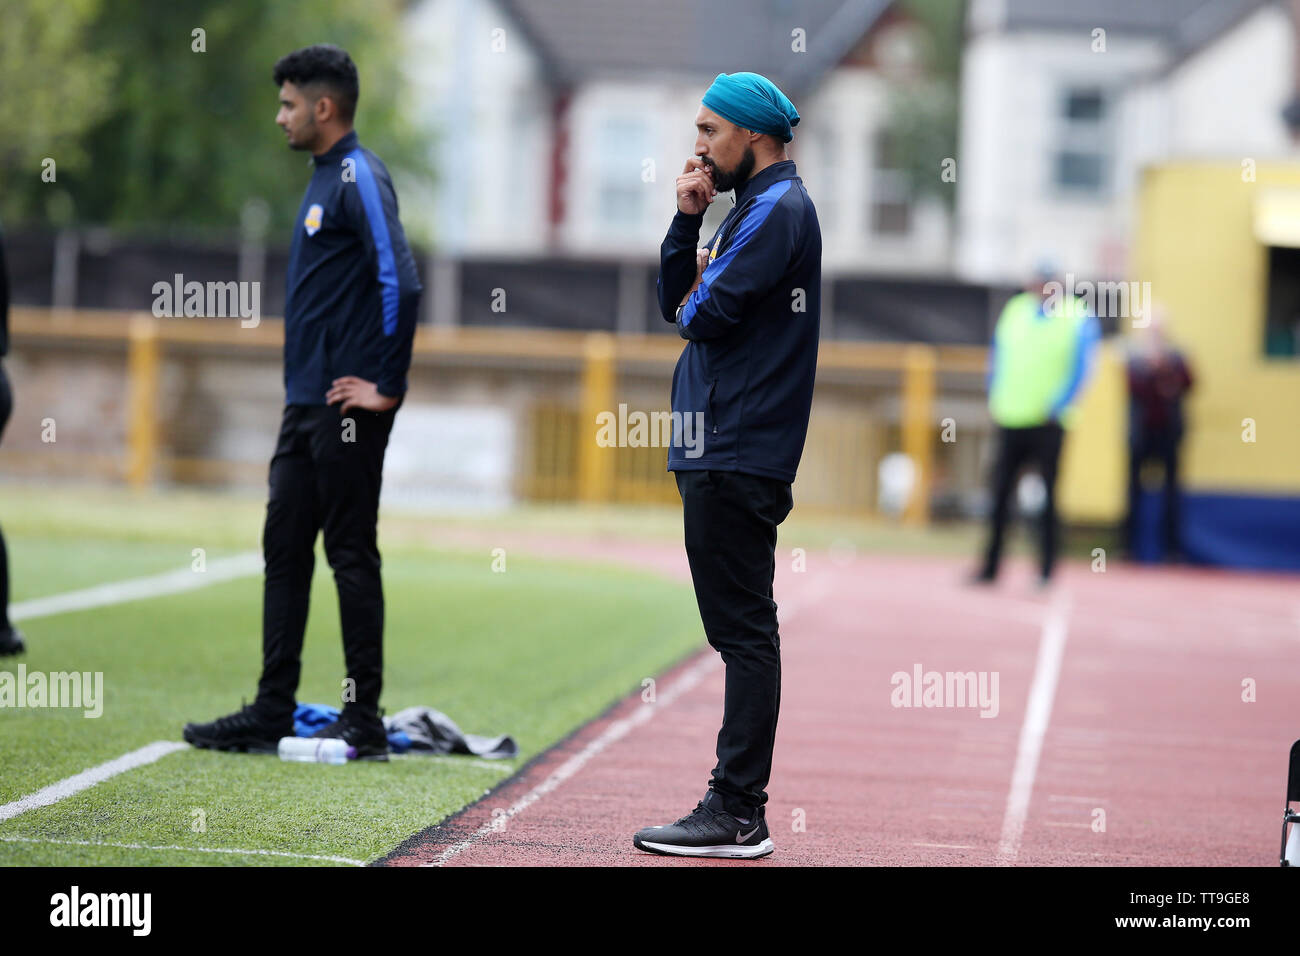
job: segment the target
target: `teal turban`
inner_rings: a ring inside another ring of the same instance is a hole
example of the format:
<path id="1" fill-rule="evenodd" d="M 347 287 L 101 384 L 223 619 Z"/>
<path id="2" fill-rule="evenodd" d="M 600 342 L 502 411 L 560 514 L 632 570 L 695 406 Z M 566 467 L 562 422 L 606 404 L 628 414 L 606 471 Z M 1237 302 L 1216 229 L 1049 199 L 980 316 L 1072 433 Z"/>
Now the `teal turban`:
<path id="1" fill-rule="evenodd" d="M 742 72 L 730 74 L 719 74 L 703 97 L 703 105 L 739 127 L 757 132 L 779 136 L 787 143 L 793 138 L 792 127 L 798 124 L 800 117 L 790 100 L 768 78 L 755 73 Z"/>

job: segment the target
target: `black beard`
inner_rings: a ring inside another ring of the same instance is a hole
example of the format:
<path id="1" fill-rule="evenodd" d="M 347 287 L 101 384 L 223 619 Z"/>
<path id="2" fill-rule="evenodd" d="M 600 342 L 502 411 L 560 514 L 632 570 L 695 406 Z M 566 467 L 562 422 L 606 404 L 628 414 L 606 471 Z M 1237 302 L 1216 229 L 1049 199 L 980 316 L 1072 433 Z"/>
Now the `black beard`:
<path id="1" fill-rule="evenodd" d="M 296 144 L 290 143 L 289 148 L 294 151 L 309 151 L 314 152 L 314 148 L 319 137 L 316 127 L 314 116 L 304 128 L 304 132 L 309 131 L 313 134 L 310 144 L 300 137 Z"/>
<path id="2" fill-rule="evenodd" d="M 720 192 L 730 191 L 743 184 L 751 177 L 756 162 L 756 158 L 751 146 L 747 146 L 741 160 L 735 168 L 729 171 L 724 170 L 710 162 L 714 187 Z"/>

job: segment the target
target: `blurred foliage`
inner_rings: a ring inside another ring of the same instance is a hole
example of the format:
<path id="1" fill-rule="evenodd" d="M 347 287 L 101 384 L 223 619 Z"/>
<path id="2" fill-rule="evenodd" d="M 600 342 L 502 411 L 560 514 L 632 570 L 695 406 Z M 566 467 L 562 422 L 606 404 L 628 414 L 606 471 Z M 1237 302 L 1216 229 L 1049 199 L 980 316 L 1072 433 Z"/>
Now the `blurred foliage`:
<path id="1" fill-rule="evenodd" d="M 928 83 L 894 87 L 890 90 L 889 99 L 890 116 L 888 122 L 892 144 L 902 161 L 901 170 L 905 173 L 912 196 L 918 198 L 927 196 L 939 199 L 951 208 L 955 201 L 957 182 L 942 179 L 944 161 L 957 158 L 958 100 L 953 88 L 939 80 Z"/>
<path id="2" fill-rule="evenodd" d="M 897 155 L 901 157 L 912 195 L 916 198 L 935 197 L 950 207 L 954 206 L 957 184 L 941 179 L 944 160 L 957 158 L 959 117 L 959 92 L 965 4 L 947 0 L 902 0 L 901 9 L 916 20 L 925 45 L 926 79 L 890 86 L 888 124 L 891 142 Z"/>
<path id="3" fill-rule="evenodd" d="M 71 207 L 62 176 L 90 170 L 91 160 L 87 144 L 89 131 L 111 112 L 117 58 L 89 47 L 90 26 L 101 16 L 100 0 L 66 0 L 58 5 L 31 0 L 0 0 L 0 145 L 0 173 L 4 186 L 0 194 L 0 212 L 5 220 L 59 218 Z M 53 159 L 55 183 L 42 182 L 43 161 Z"/>
<path id="4" fill-rule="evenodd" d="M 930 44 L 930 69 L 939 77 L 955 87 L 959 79 L 961 53 L 964 35 L 965 4 L 951 0 L 902 0 L 901 6 L 904 12 L 915 18 L 925 30 Z"/>
<path id="5" fill-rule="evenodd" d="M 397 176 L 432 181 L 427 139 L 406 122 L 400 96 L 401 0 L 192 0 L 59 0 L 0 0 L 0 175 L 4 182 L 0 212 L 9 224 L 54 225 L 92 223 L 151 230 L 196 227 L 238 228 L 244 203 L 257 198 L 270 205 L 272 236 L 294 217 L 309 175 L 309 154 L 289 151 L 274 120 L 279 105 L 271 69 L 280 55 L 313 43 L 330 42 L 346 48 L 358 65 L 361 92 L 355 124 L 362 143 L 376 152 Z M 42 182 L 40 161 L 48 156 L 57 162 L 57 182 Z M 196 51 L 195 29 L 203 30 L 203 52 Z"/>

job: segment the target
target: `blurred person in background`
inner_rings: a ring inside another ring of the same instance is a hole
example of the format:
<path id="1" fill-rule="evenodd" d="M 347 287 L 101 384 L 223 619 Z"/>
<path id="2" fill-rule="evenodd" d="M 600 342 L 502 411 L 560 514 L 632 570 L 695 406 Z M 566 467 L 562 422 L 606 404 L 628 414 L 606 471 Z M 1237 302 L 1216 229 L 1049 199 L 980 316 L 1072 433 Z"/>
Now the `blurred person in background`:
<path id="1" fill-rule="evenodd" d="M 786 150 L 800 117 L 791 102 L 769 79 L 755 73 L 720 74 L 704 95 L 696 117 L 696 149 L 676 182 L 677 210 L 661 248 L 658 297 L 662 315 L 687 341 L 673 375 L 671 406 L 677 423 L 667 459 L 682 498 L 685 544 L 699 610 L 709 643 L 726 665 L 723 722 L 716 741 L 717 760 L 706 794 L 693 811 L 670 825 L 643 828 L 633 836 L 636 848 L 669 855 L 757 858 L 774 852 L 765 817 L 781 691 L 780 639 L 773 590 L 777 528 L 793 508 L 792 486 L 807 434 L 818 353 L 822 241 L 815 209 Z M 706 248 L 697 250 L 704 214 L 719 193 L 734 190 L 734 205 Z M 700 445 L 686 447 L 686 427 Z"/>
<path id="2" fill-rule="evenodd" d="M 1052 576 L 1059 543 L 1055 490 L 1059 460 L 1065 432 L 1073 417 L 1073 408 L 1089 376 L 1100 337 L 1100 326 L 1082 299 L 1071 294 L 1056 278 L 1057 270 L 1046 262 L 1040 265 L 1035 279 L 1008 301 L 998 318 L 989 354 L 988 385 L 990 414 L 996 426 L 996 456 L 992 474 L 990 530 L 982 567 L 972 579 L 974 583 L 989 584 L 997 578 L 1012 499 L 1022 468 L 1033 465 L 1041 476 L 1045 494 L 1039 532 L 1039 586 L 1047 586 Z"/>
<path id="3" fill-rule="evenodd" d="M 2 533 L 0 533 L 0 656 L 20 654 L 26 649 L 22 634 L 13 626 L 8 617 L 9 583 L 7 548 Z M 0 232 L 0 360 L 7 355 L 8 347 L 8 324 L 9 290 L 3 243 L 3 234 Z M 13 404 L 10 383 L 0 361 L 0 439 L 11 413 Z"/>
<path id="4" fill-rule="evenodd" d="M 1142 471 L 1147 462 L 1158 461 L 1163 471 L 1163 543 L 1166 560 L 1178 561 L 1182 555 L 1180 512 L 1181 494 L 1178 477 L 1179 448 L 1185 429 L 1183 401 L 1194 382 L 1187 360 L 1168 340 L 1164 310 L 1157 310 L 1132 347 L 1127 362 L 1127 377 L 1129 393 L 1129 464 L 1128 507 L 1125 524 L 1125 544 L 1130 558 L 1136 558 L 1138 530 L 1137 514 L 1143 490 Z"/>
<path id="5" fill-rule="evenodd" d="M 388 742 L 378 707 L 381 692 L 384 607 L 377 542 L 377 521 L 384 454 L 396 413 L 405 393 L 421 287 L 398 214 L 395 193 L 385 164 L 360 144 L 352 123 L 359 92 L 357 69 L 348 54 L 336 46 L 318 45 L 293 52 L 276 63 L 272 77 L 280 88 L 278 122 L 290 148 L 313 154 L 313 172 L 294 227 L 287 278 L 284 349 L 286 402 L 269 476 L 270 493 L 263 536 L 265 562 L 262 672 L 255 703 L 209 724 L 186 724 L 183 739 L 198 747 L 275 752 L 280 738 L 292 735 L 317 536 L 323 531 L 325 554 L 334 573 L 348 678 L 340 717 L 314 736 L 345 739 L 362 759 L 388 760 Z"/>

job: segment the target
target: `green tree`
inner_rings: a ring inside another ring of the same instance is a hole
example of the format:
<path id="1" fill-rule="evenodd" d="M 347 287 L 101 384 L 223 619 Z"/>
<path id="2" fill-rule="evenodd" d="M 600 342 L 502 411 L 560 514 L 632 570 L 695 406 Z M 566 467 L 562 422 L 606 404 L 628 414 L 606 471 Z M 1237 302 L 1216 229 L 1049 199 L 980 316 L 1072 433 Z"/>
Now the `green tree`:
<path id="1" fill-rule="evenodd" d="M 401 18 L 405 5 L 397 0 L 276 0 L 198 0 L 187 4 L 168 0 L 119 1 L 105 4 L 80 32 L 85 48 L 68 53 L 71 62 L 91 51 L 113 68 L 108 108 L 74 138 L 89 161 L 58 177 L 72 198 L 75 221 L 152 231 L 190 227 L 236 228 L 248 200 L 262 200 L 270 207 L 272 230 L 294 217 L 307 176 L 307 155 L 288 151 L 273 121 L 278 107 L 271 67 L 282 54 L 311 43 L 330 42 L 346 48 L 357 63 L 362 85 L 356 125 L 361 138 L 399 175 L 430 179 L 427 147 L 404 117 L 400 104 Z M 19 115 L 0 123 L 0 137 L 31 137 L 29 117 Z M 35 11 L 43 0 L 19 4 Z M 40 208 L 28 200 L 22 209 Z"/>
<path id="2" fill-rule="evenodd" d="M 90 27 L 100 17 L 100 0 L 67 0 L 56 5 L 36 0 L 0 0 L 0 147 L 0 176 L 5 184 L 0 194 L 0 214 L 6 222 L 64 218 L 70 206 L 67 180 L 76 173 L 88 174 L 92 160 L 84 139 L 87 132 L 111 111 L 116 64 L 109 54 L 91 49 Z"/>
<path id="3" fill-rule="evenodd" d="M 951 207 L 955 200 L 955 183 L 942 178 L 944 162 L 956 158 L 958 145 L 960 64 L 965 5 L 947 0 L 903 0 L 901 8 L 916 20 L 923 43 L 926 75 L 911 82 L 892 84 L 889 91 L 889 131 L 894 150 L 901 159 L 913 196 L 936 196 Z"/>

